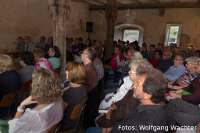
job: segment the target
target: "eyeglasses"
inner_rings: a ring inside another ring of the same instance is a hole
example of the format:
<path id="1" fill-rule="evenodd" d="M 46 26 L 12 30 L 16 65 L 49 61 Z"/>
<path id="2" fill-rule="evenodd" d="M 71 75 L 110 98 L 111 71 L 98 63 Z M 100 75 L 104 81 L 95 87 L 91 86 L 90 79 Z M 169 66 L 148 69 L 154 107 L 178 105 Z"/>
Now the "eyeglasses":
<path id="1" fill-rule="evenodd" d="M 135 74 L 136 72 L 129 71 L 130 74 Z"/>

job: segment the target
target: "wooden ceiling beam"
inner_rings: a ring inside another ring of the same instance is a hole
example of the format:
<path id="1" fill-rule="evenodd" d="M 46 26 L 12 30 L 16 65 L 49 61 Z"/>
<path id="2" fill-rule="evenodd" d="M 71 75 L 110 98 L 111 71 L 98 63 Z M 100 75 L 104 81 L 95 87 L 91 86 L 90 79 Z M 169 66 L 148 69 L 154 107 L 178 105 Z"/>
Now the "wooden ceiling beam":
<path id="1" fill-rule="evenodd" d="M 166 3 L 164 4 L 160 3 L 159 5 L 155 4 L 149 4 L 137 5 L 133 4 L 125 5 L 119 5 L 119 9 L 118 7 L 119 10 L 136 9 L 154 9 L 169 8 L 200 8 L 200 3 L 198 2 L 181 2 L 183 3 L 179 2 L 181 3 Z M 102 6 L 94 7 L 94 6 L 92 7 L 91 5 L 90 10 L 97 10 L 101 9 L 105 10 L 106 8 L 106 6 Z"/>
<path id="2" fill-rule="evenodd" d="M 149 1 L 153 4 L 160 4 L 160 0 L 151 0 Z"/>
<path id="3" fill-rule="evenodd" d="M 85 3 L 96 8 L 100 7 L 98 6 L 89 2 L 92 2 L 88 0 L 71 0 L 74 2 L 80 2 Z"/>
<path id="4" fill-rule="evenodd" d="M 139 0 L 135 0 L 136 2 L 142 5 L 143 3 L 140 1 Z"/>
<path id="5" fill-rule="evenodd" d="M 107 4 L 98 0 L 94 0 L 94 2 L 101 3 L 99 4 L 107 5 Z"/>

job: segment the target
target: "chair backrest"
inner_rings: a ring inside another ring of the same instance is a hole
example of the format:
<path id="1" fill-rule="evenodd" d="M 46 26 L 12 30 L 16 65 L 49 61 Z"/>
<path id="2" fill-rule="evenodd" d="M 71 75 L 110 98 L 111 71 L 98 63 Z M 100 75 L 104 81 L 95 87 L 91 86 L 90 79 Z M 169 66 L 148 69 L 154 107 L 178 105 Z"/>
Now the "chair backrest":
<path id="1" fill-rule="evenodd" d="M 47 133 L 55 133 L 56 130 L 59 124 L 55 124 L 55 125 L 51 127 L 51 128 L 47 130 Z"/>
<path id="2" fill-rule="evenodd" d="M 15 100 L 16 97 L 15 98 L 16 94 L 18 92 L 11 92 L 9 93 L 4 96 L 3 97 L 0 102 L 0 107 L 8 107 L 16 101 L 16 98 Z"/>
<path id="3" fill-rule="evenodd" d="M 84 107 L 84 102 L 83 104 L 78 104 L 73 110 L 70 116 L 71 119 L 73 120 L 78 119 L 79 115 L 80 116 L 83 105 Z"/>
<path id="4" fill-rule="evenodd" d="M 29 92 L 30 90 L 31 85 L 32 81 L 33 80 L 29 80 L 25 82 L 24 83 L 21 89 L 22 92 Z"/>

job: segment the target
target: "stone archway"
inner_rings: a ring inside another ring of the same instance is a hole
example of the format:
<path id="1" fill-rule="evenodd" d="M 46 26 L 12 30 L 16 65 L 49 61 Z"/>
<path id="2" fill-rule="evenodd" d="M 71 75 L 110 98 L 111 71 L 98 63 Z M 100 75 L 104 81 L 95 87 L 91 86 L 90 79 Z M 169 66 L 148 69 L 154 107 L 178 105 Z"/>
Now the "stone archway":
<path id="1" fill-rule="evenodd" d="M 142 46 L 143 40 L 144 28 L 139 25 L 135 24 L 129 24 L 125 23 L 127 24 L 120 24 L 115 26 L 114 39 L 114 40 L 118 41 L 116 40 L 121 39 L 122 41 L 123 37 L 122 39 L 123 35 L 123 29 L 130 28 L 130 29 L 133 28 L 138 29 L 140 31 L 138 44 L 140 45 L 138 46 Z"/>

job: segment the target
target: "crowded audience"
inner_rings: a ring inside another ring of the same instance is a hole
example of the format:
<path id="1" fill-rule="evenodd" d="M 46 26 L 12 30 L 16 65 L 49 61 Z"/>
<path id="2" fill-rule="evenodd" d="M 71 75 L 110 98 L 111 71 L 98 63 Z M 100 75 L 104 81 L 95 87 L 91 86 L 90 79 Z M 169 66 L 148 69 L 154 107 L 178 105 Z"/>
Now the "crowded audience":
<path id="1" fill-rule="evenodd" d="M 200 127 L 200 69 L 200 52 L 194 46 L 190 46 L 185 49 L 180 46 L 173 44 L 166 46 L 162 43 L 148 45 L 145 43 L 140 47 L 137 41 L 132 42 L 119 40 L 113 42 L 112 56 L 105 60 L 105 47 L 97 40 L 92 41 L 91 39 L 84 40 L 80 37 L 72 38 L 66 36 L 66 70 L 65 75 L 66 82 L 62 84 L 57 73 L 53 72 L 57 69 L 60 71 L 63 58 L 59 48 L 53 44 L 53 37 L 49 37 L 45 43 L 45 36 L 41 36 L 40 41 L 34 45 L 31 41 L 31 36 L 24 36 L 24 38 L 18 36 L 16 50 L 19 54 L 18 59 L 14 61 L 12 56 L 0 54 L 0 102 L 7 94 L 14 93 L 18 95 L 20 90 L 26 81 L 32 80 L 31 88 L 26 97 L 20 100 L 14 98 L 13 104 L 8 107 L 0 107 L 0 119 L 13 117 L 9 122 L 9 133 L 28 132 L 48 132 L 54 126 L 61 131 L 65 131 L 78 128 L 77 124 L 83 124 L 82 119 L 90 121 L 90 125 L 85 126 L 86 133 L 117 133 L 126 132 L 130 129 L 123 129 L 127 125 L 133 127 L 146 126 L 151 125 L 157 127 L 167 127 L 162 129 L 149 128 L 148 131 L 140 128 L 130 130 L 133 132 L 180 132 L 183 127 L 176 129 L 171 129 L 170 126 L 195 126 Z M 79 117 L 72 119 L 72 113 L 74 116 L 74 111 L 78 105 L 82 105 L 77 113 Z M 9 115 L 10 106 L 13 107 L 12 115 Z M 17 65 L 21 67 L 18 71 L 16 68 Z M 84 112 L 83 105 L 87 106 Z M 96 113 L 99 108 L 99 117 Z M 63 85 L 61 90 L 61 84 Z"/>

